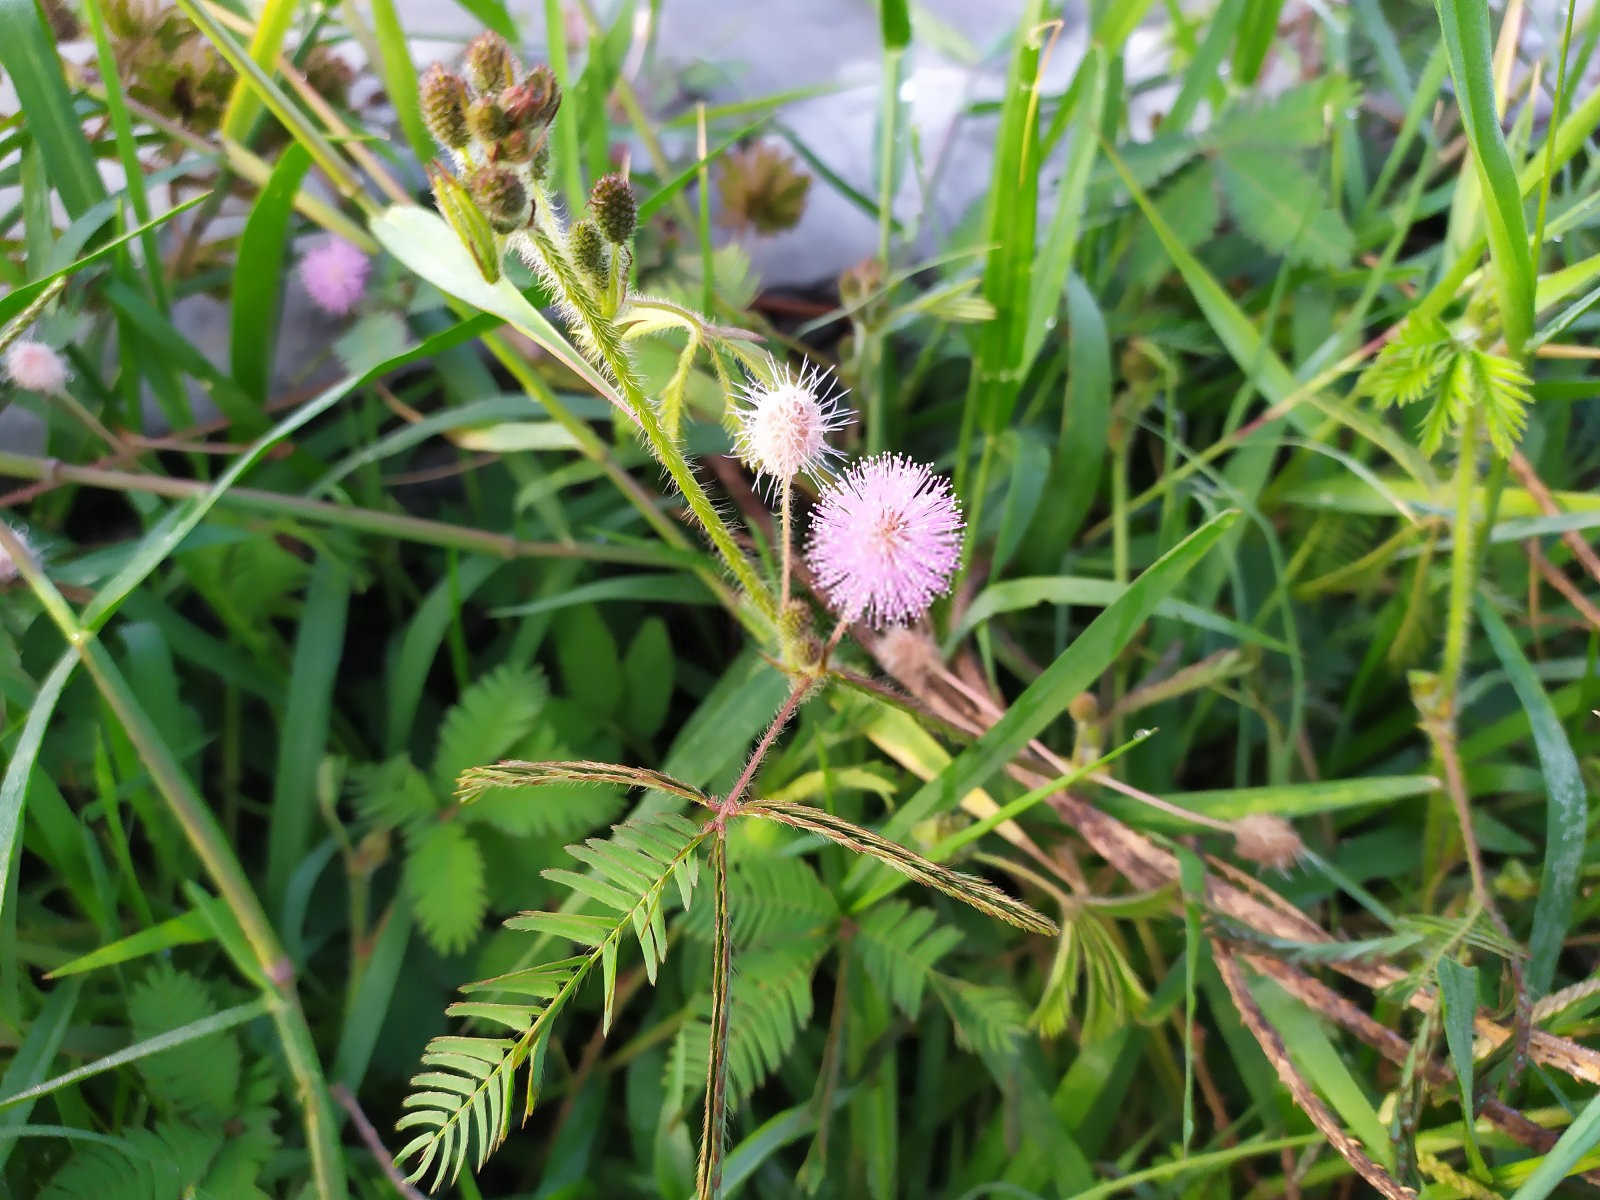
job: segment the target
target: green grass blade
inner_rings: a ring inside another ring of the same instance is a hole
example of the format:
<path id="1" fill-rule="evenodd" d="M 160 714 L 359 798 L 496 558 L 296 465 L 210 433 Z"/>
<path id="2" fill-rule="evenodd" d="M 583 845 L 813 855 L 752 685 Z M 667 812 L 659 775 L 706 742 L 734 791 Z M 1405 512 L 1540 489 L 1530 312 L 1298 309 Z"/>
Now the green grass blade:
<path id="1" fill-rule="evenodd" d="M 0 906 L 4 905 L 9 886 L 11 865 L 15 860 L 16 839 L 20 828 L 29 780 L 38 757 L 44 734 L 57 703 L 77 661 L 77 654 L 70 648 L 62 654 L 38 688 L 0 784 Z"/>
<path id="2" fill-rule="evenodd" d="M 1580 870 L 1585 852 L 1587 794 L 1576 756 L 1544 687 L 1505 622 L 1490 602 L 1480 594 L 1477 607 L 1479 620 L 1528 717 L 1547 795 L 1547 810 L 1544 864 L 1535 907 L 1526 977 L 1528 989 L 1535 1000 L 1549 991 L 1554 977 L 1555 967 L 1573 916 Z"/>
<path id="3" fill-rule="evenodd" d="M 1539 1165 L 1518 1190 L 1512 1195 L 1511 1200 L 1544 1200 L 1555 1192 L 1562 1180 L 1575 1170 L 1580 1160 L 1600 1142 L 1600 1096 L 1593 1097 L 1559 1138 L 1555 1146 L 1544 1156 Z"/>
<path id="4" fill-rule="evenodd" d="M 1103 50 L 1092 46 L 1079 69 L 1083 77 L 1073 123 L 1065 170 L 1059 186 L 1056 210 L 1035 260 L 1022 361 L 1024 369 L 1035 360 L 1057 315 L 1077 245 L 1090 175 L 1098 145 L 1097 134 L 1103 118 L 1109 68 Z"/>
<path id="5" fill-rule="evenodd" d="M 97 1075 L 234 1027 L 264 1015 L 269 1004 L 265 998 L 258 998 L 144 1040 L 23 1090 L 0 1097 L 0 1111 L 34 1100 Z"/>
<path id="6" fill-rule="evenodd" d="M 282 904 L 295 865 L 305 853 L 316 809 L 316 779 L 330 727 L 333 690 L 342 653 L 350 593 L 349 568 L 324 553 L 317 561 L 308 587 L 296 642 L 286 707 L 282 715 L 268 839 L 267 898 L 273 912 Z"/>
<path id="7" fill-rule="evenodd" d="M 1504 139 L 1495 100 L 1488 6 L 1481 0 L 1435 0 L 1467 138 L 1482 188 L 1492 261 L 1496 275 L 1505 337 L 1512 356 L 1518 355 L 1531 334 L 1534 308 L 1534 269 L 1518 177 Z"/>
<path id="8" fill-rule="evenodd" d="M 244 474 L 257 465 L 273 447 L 375 377 L 412 362 L 426 360 L 457 343 L 468 329 L 457 325 L 438 334 L 399 355 L 370 366 L 339 381 L 281 421 L 237 458 L 209 490 L 177 507 L 166 521 L 148 534 L 138 550 L 102 588 L 83 612 L 83 625 L 90 630 L 98 629 L 120 606 L 127 596 L 165 560 Z"/>
<path id="9" fill-rule="evenodd" d="M 1119 655 L 1164 598 L 1178 586 L 1237 519 L 1238 512 L 1229 511 L 1212 518 L 1149 567 L 1118 599 L 1108 606 L 1038 678 L 1019 695 L 1002 718 L 900 807 L 882 831 L 887 838 L 903 841 L 917 823 L 936 813 L 953 809 L 970 790 L 981 786 L 1033 738 L 1063 713 L 1069 701 L 1088 688 Z M 868 868 L 864 863 L 854 873 L 857 886 Z"/>
<path id="10" fill-rule="evenodd" d="M 1487 1169 L 1477 1142 L 1473 1121 L 1469 1119 L 1474 1110 L 1474 1090 L 1473 1023 L 1478 1005 L 1478 971 L 1446 956 L 1437 962 L 1436 973 L 1443 1007 L 1446 1044 L 1455 1069 L 1464 1117 L 1463 1125 L 1468 1155 L 1475 1173 L 1483 1178 Z"/>
<path id="11" fill-rule="evenodd" d="M 379 70 L 387 93 L 396 111 L 403 133 L 420 162 L 427 163 L 439 152 L 421 114 L 418 74 L 393 0 L 372 0 L 372 19 L 380 55 Z"/>
<path id="12" fill-rule="evenodd" d="M 0 1091 L 8 1093 L 25 1089 L 40 1081 L 61 1047 L 76 1007 L 82 981 L 75 979 L 50 991 L 25 1031 L 0 1081 Z M 0 1115 L 0 1169 L 4 1166 L 16 1144 L 17 1131 L 25 1124 L 32 1107 L 31 1102 L 25 1102 Z"/>
<path id="13" fill-rule="evenodd" d="M 312 159 L 300 144 L 292 144 L 281 156 L 267 185 L 260 192 L 240 236 L 233 278 L 230 363 L 233 379 L 251 400 L 264 411 L 268 396 L 277 335 L 286 252 L 295 198 Z M 258 415 L 244 431 L 252 435 L 259 432 L 265 420 Z"/>
<path id="14" fill-rule="evenodd" d="M 94 155 L 79 122 L 58 59 L 55 43 L 43 22 L 35 0 L 0 0 L 0 64 L 4 67 L 26 117 L 29 132 L 43 153 L 49 176 L 69 215 L 76 217 L 107 196 L 96 167 Z"/>
<path id="15" fill-rule="evenodd" d="M 299 5 L 298 0 L 266 0 L 254 17 L 255 27 L 248 50 L 250 59 L 258 71 L 271 71 L 283 47 Z M 250 75 L 236 65 L 239 74 L 230 93 L 220 126 L 223 136 L 240 142 L 244 141 L 261 109 L 261 102 L 252 87 Z"/>

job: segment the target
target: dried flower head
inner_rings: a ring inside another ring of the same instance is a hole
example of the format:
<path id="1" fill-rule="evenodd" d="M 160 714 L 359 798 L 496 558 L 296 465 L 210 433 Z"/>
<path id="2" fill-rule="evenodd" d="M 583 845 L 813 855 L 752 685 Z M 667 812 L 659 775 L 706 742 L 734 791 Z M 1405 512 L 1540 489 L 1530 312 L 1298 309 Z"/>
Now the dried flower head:
<path id="1" fill-rule="evenodd" d="M 370 269 L 370 260 L 357 247 L 342 239 L 330 236 L 322 240 L 302 257 L 299 264 L 299 274 L 302 285 L 317 306 L 329 315 L 344 316 L 351 312 L 364 294 Z"/>
<path id="2" fill-rule="evenodd" d="M 737 455 L 775 490 L 792 482 L 797 475 L 817 477 L 827 473 L 828 461 L 839 454 L 826 439 L 849 422 L 850 412 L 841 402 L 845 392 L 833 390 L 828 374 L 811 364 L 796 374 L 787 365 L 770 364 L 773 382 L 747 384 L 742 390 L 742 402 L 736 410 L 737 427 L 735 442 Z"/>
<path id="3" fill-rule="evenodd" d="M 888 673 L 911 693 L 916 694 L 923 691 L 932 675 L 942 664 L 938 648 L 932 639 L 924 633 L 906 626 L 896 625 L 888 629 L 876 642 L 873 652 Z"/>
<path id="4" fill-rule="evenodd" d="M 717 180 L 723 223 L 737 229 L 748 225 L 761 235 L 772 235 L 795 227 L 803 214 L 811 179 L 799 169 L 795 159 L 773 144 L 764 142 L 727 153 L 722 159 Z"/>
<path id="5" fill-rule="evenodd" d="M 302 69 L 307 82 L 316 93 L 336 107 L 342 108 L 347 106 L 351 87 L 356 78 L 354 68 L 330 46 L 318 44 L 308 52 Z"/>
<path id="6" fill-rule="evenodd" d="M 929 467 L 897 455 L 883 454 L 859 461 L 822 492 L 813 516 L 807 555 L 809 564 L 835 611 L 845 620 L 864 619 L 877 628 L 921 617 L 935 598 L 946 591 L 960 556 L 962 517 L 948 479 L 935 475 Z"/>
<path id="7" fill-rule="evenodd" d="M 1286 819 L 1272 814 L 1258 813 L 1243 817 L 1234 823 L 1235 851 L 1241 858 L 1272 870 L 1287 871 L 1297 863 L 1304 851 L 1304 845 L 1292 826 Z"/>
<path id="8" fill-rule="evenodd" d="M 17 387 L 45 394 L 57 394 L 64 390 L 69 374 L 65 361 L 54 349 L 40 342 L 29 340 L 18 340 L 7 349 L 4 359 L 4 375 Z"/>
<path id="9" fill-rule="evenodd" d="M 613 173 L 601 177 L 594 183 L 589 200 L 589 210 L 600 230 L 608 242 L 618 245 L 625 243 L 631 238 L 636 227 L 637 215 L 636 202 L 629 182 L 620 174 Z"/>

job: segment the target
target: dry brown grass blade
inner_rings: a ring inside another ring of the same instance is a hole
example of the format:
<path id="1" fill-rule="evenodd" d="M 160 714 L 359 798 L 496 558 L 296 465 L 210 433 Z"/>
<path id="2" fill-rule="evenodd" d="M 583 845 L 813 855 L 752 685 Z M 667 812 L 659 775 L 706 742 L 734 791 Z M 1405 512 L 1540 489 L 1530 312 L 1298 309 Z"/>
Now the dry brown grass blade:
<path id="1" fill-rule="evenodd" d="M 1279 1077 L 1298 1105 L 1333 1147 L 1363 1179 L 1388 1200 L 1416 1200 L 1416 1191 L 1400 1183 L 1367 1155 L 1359 1143 L 1346 1132 L 1338 1120 L 1294 1065 L 1279 1033 L 1268 1020 L 1249 991 L 1237 960 L 1221 942 L 1214 939 L 1210 942 L 1219 971 L 1242 1021 L 1255 1038 Z"/>
<path id="2" fill-rule="evenodd" d="M 1573 582 L 1546 557 L 1536 540 L 1529 538 L 1526 548 L 1530 562 L 1541 577 L 1570 602 L 1573 606 L 1595 629 L 1600 630 L 1600 608 L 1581 593 Z"/>
<path id="3" fill-rule="evenodd" d="M 1294 965 L 1265 954 L 1240 951 L 1240 957 L 1254 969 L 1274 979 L 1285 991 L 1326 1019 L 1344 1028 L 1395 1064 L 1405 1064 L 1412 1046 L 1403 1036 L 1378 1021 L 1342 995 Z M 1492 1096 L 1487 1096 L 1479 1103 L 1479 1114 L 1508 1135 L 1538 1153 L 1546 1153 L 1558 1140 L 1557 1133 L 1527 1118 L 1521 1112 Z M 1455 1071 L 1447 1064 L 1430 1058 L 1418 1060 L 1417 1068 L 1432 1086 L 1450 1088 L 1456 1085 Z M 1600 1186 L 1600 1171 L 1583 1173 L 1584 1180 Z"/>
<path id="4" fill-rule="evenodd" d="M 1520 451 L 1514 451 L 1509 461 L 1511 469 L 1545 515 L 1558 515 L 1560 511 L 1551 494 L 1532 466 Z M 1575 530 L 1569 530 L 1562 533 L 1561 538 L 1595 581 L 1600 584 L 1600 555 L 1584 539 L 1581 533 Z"/>
<path id="5" fill-rule="evenodd" d="M 1140 890 L 1152 890 L 1178 881 L 1178 861 L 1138 832 L 1068 791 L 1053 795 L 1048 802 L 1091 849 Z M 1327 943 L 1336 939 L 1258 880 L 1247 890 L 1208 873 L 1205 894 L 1208 909 L 1274 939 Z M 973 694 L 970 687 L 943 668 L 922 681 L 914 702 L 938 719 L 979 734 L 993 722 L 999 709 Z M 1534 1028 L 1529 1035 L 1528 1054 L 1533 1061 L 1586 1083 L 1600 1087 L 1600 1052 Z M 1012 763 L 1007 771 L 1027 786 L 1037 786 L 1066 771 L 1065 761 L 1036 741 L 1029 748 L 1029 758 Z M 1404 979 L 1404 972 L 1386 963 L 1350 959 L 1330 962 L 1331 968 L 1377 992 Z M 1475 1032 L 1496 1047 L 1516 1035 L 1514 1030 L 1480 1013 L 1475 1019 Z M 1410 1007 L 1430 1012 L 1436 1000 L 1430 991 L 1414 989 L 1408 997 Z M 1259 897 L 1272 894 L 1273 903 Z"/>

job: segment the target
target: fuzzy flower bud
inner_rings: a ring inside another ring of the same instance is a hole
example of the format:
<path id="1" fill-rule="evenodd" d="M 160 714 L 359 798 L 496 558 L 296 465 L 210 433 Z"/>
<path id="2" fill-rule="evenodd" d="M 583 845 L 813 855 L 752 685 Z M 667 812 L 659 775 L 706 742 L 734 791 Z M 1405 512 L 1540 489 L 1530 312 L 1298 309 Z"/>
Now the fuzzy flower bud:
<path id="1" fill-rule="evenodd" d="M 827 592 L 831 607 L 846 621 L 864 620 L 876 627 L 912 621 L 924 614 L 935 598 L 946 591 L 960 557 L 962 521 L 959 507 L 948 480 L 924 465 L 891 453 L 858 461 L 841 478 L 823 490 L 813 514 L 807 558 L 819 585 Z"/>
<path id="2" fill-rule="evenodd" d="M 569 247 L 573 260 L 595 287 L 602 288 L 606 287 L 608 270 L 607 249 L 599 229 L 592 220 L 582 219 L 572 226 L 569 235 Z"/>
<path id="3" fill-rule="evenodd" d="M 512 232 L 527 225 L 532 215 L 531 199 L 527 190 L 515 173 L 502 167 L 481 167 L 470 176 L 469 185 L 472 198 L 496 231 L 503 234 Z"/>
<path id="4" fill-rule="evenodd" d="M 542 182 L 548 175 L 550 156 L 550 148 L 548 139 L 543 139 L 538 143 L 531 160 L 530 167 L 530 172 L 534 180 Z"/>
<path id="5" fill-rule="evenodd" d="M 481 97 L 470 104 L 466 111 L 466 122 L 471 135 L 486 144 L 493 145 L 512 132 L 512 125 L 506 113 L 495 97 Z"/>
<path id="6" fill-rule="evenodd" d="M 299 264 L 299 277 L 306 291 L 317 306 L 329 315 L 344 316 L 354 309 L 364 294 L 370 269 L 370 260 L 354 245 L 335 236 L 322 240 L 302 257 Z"/>
<path id="7" fill-rule="evenodd" d="M 512 85 L 515 80 L 516 64 L 505 39 L 494 32 L 485 32 L 471 42 L 466 50 L 465 63 L 468 78 L 478 93 L 493 93 Z"/>
<path id="8" fill-rule="evenodd" d="M 64 391 L 69 374 L 66 364 L 57 351 L 41 342 L 29 340 L 18 340 L 7 349 L 4 359 L 4 375 L 17 387 L 44 394 L 57 394 Z"/>
<path id="9" fill-rule="evenodd" d="M 437 141 L 450 149 L 461 150 L 467 146 L 471 138 L 466 116 L 469 99 L 465 81 L 436 63 L 427 68 L 419 86 L 422 113 L 430 131 Z"/>
<path id="10" fill-rule="evenodd" d="M 626 243 L 632 236 L 636 226 L 637 216 L 636 202 L 630 184 L 619 174 L 613 173 L 601 177 L 593 186 L 589 200 L 589 209 L 605 239 L 615 245 Z"/>
<path id="11" fill-rule="evenodd" d="M 826 439 L 849 422 L 850 412 L 841 402 L 844 393 L 831 391 L 824 373 L 811 366 L 796 374 L 788 366 L 770 365 L 774 382 L 749 384 L 742 389 L 742 402 L 736 409 L 735 447 L 739 457 L 775 490 L 791 483 L 797 475 L 819 476 L 827 473 L 828 461 L 839 453 Z"/>

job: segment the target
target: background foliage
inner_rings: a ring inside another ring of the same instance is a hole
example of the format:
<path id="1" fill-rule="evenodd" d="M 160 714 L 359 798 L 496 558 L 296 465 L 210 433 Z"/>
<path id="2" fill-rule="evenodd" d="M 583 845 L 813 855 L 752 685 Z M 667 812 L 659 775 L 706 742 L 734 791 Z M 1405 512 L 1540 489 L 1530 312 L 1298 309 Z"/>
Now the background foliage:
<path id="1" fill-rule="evenodd" d="M 1027 3 L 1020 23 L 970 47 L 914 5 L 880 0 L 884 76 L 873 189 L 855 188 L 784 124 L 785 95 L 708 109 L 653 81 L 636 5 L 541 12 L 565 98 L 552 131 L 550 179 L 573 211 L 625 142 L 640 206 L 638 285 L 698 315 L 625 344 L 645 394 L 764 581 L 777 565 L 771 516 L 728 453 L 728 391 L 749 329 L 777 354 L 835 365 L 859 414 L 851 449 L 908 451 L 953 474 L 971 530 L 959 587 L 909 641 L 846 640 L 836 678 L 806 706 L 754 780 L 774 819 L 733 822 L 709 889 L 692 855 L 550 1028 L 538 1106 L 496 1154 L 451 1185 L 463 1197 L 692 1196 L 711 1033 L 726 1019 L 725 1196 L 1518 1196 L 1578 1194 L 1600 1176 L 1594 838 L 1600 410 L 1595 401 L 1600 9 L 1225 0 L 1199 11 Z M 725 795 L 788 689 L 773 628 L 687 517 L 681 494 L 603 397 L 612 385 L 543 313 L 552 297 L 516 265 L 492 285 L 433 209 L 416 162 L 435 156 L 394 5 L 328 5 L 0 1 L 0 65 L 21 106 L 0 124 L 2 335 L 57 347 L 72 371 L 65 393 L 0 392 L 45 423 L 44 453 L 0 452 L 9 524 L 0 529 L 0 746 L 0 1186 L 15 1197 L 395 1196 L 405 1091 L 450 1005 L 482 1035 L 496 1015 L 460 983 L 518 971 L 536 1001 L 613 886 L 666 870 L 649 831 L 703 838 L 682 798 Z M 945 244 L 902 201 L 938 177 L 895 86 L 935 44 L 1003 70 L 1006 86 L 962 115 L 995 135 L 989 186 Z M 710 212 L 752 237 L 779 229 L 826 189 L 876 221 L 881 252 L 820 295 L 770 296 Z M 367 296 L 318 362 L 273 372 L 292 263 L 325 232 L 373 257 Z M 857 858 L 836 834 L 846 821 L 879 833 L 880 848 L 979 874 L 1057 921 L 1057 936 L 1011 927 Z M 503 779 L 468 803 L 459 777 L 505 758 L 637 764 L 676 779 Z M 200 294 L 227 302 L 228 353 L 213 363 L 184 336 L 175 307 Z M 335 51 L 360 47 L 399 129 L 376 139 Z M 1066 17 L 1088 40 L 1064 90 L 1045 85 Z M 473 17 L 515 39 L 520 29 L 498 0 L 472 0 Z M 737 955 L 720 1005 L 718 911 Z M 688 126 L 705 149 L 667 155 L 662 132 Z M 1165 68 L 1130 50 L 1157 29 Z"/>

